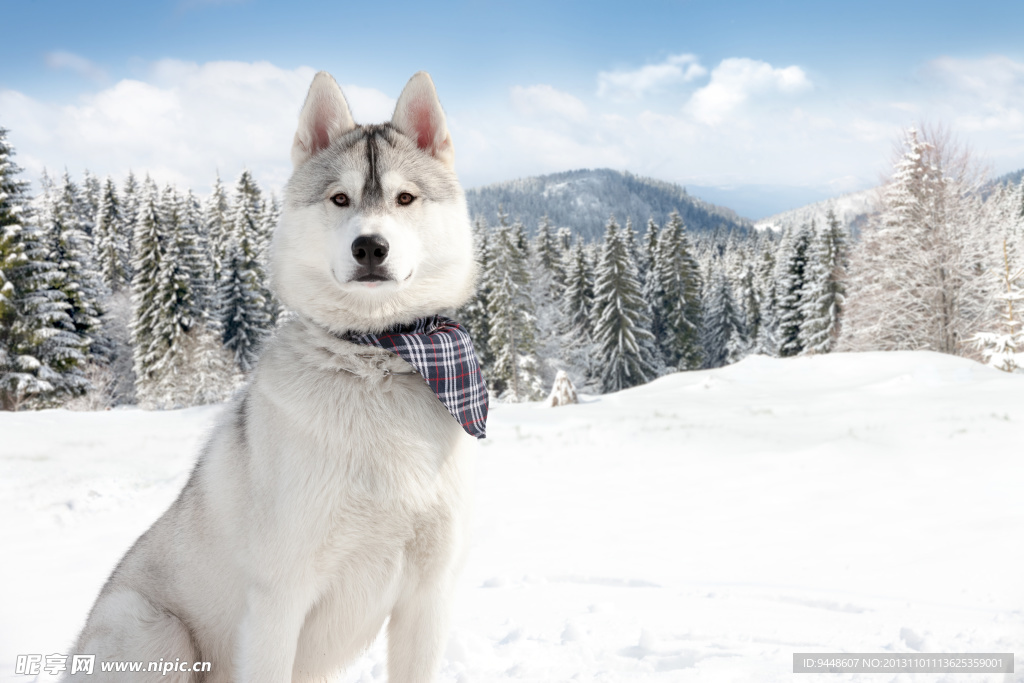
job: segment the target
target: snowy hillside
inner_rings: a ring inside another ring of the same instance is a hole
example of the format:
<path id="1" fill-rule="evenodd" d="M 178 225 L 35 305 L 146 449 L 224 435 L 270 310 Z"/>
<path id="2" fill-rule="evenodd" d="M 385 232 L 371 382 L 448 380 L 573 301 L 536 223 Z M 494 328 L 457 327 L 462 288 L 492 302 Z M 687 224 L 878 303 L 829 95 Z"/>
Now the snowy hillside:
<path id="1" fill-rule="evenodd" d="M 792 681 L 792 652 L 1017 652 L 1016 675 L 970 675 L 971 683 L 1024 681 L 1024 504 L 1024 377 L 1007 375 L 966 360 L 924 352 L 831 355 L 777 360 L 755 355 L 724 369 L 672 375 L 638 388 L 555 409 L 533 404 L 496 404 L 479 459 L 475 541 L 462 579 L 441 681 L 453 682 L 530 681 Z M 0 413 L 0 548 L 0 681 L 29 680 L 13 674 L 16 654 L 66 652 L 103 580 L 122 553 L 177 495 L 219 406 L 160 413 L 143 411 Z M 378 641 L 339 681 L 385 681 L 383 643 Z M 882 680 L 877 675 L 828 675 L 828 682 Z M 934 681 L 939 677 L 919 675 L 883 680 Z"/>
<path id="2" fill-rule="evenodd" d="M 531 235 L 544 215 L 548 216 L 554 226 L 572 228 L 574 233 L 582 235 L 588 240 L 599 239 L 611 213 L 623 224 L 628 216 L 632 220 L 640 233 L 651 216 L 660 224 L 664 224 L 672 211 L 679 211 L 689 231 L 709 231 L 720 227 L 744 230 L 751 227 L 751 223 L 731 210 L 705 202 L 686 193 L 685 189 L 677 185 L 608 169 L 572 171 L 505 182 L 466 191 L 471 216 L 484 216 L 493 226 L 499 205 L 515 220 L 521 220 Z"/>
<path id="3" fill-rule="evenodd" d="M 794 209 L 759 220 L 755 224 L 756 229 L 766 229 L 783 230 L 788 227 L 796 227 L 814 221 L 819 227 L 825 224 L 828 211 L 832 210 L 843 225 L 847 227 L 856 236 L 874 210 L 878 189 L 872 189 L 851 193 Z"/>

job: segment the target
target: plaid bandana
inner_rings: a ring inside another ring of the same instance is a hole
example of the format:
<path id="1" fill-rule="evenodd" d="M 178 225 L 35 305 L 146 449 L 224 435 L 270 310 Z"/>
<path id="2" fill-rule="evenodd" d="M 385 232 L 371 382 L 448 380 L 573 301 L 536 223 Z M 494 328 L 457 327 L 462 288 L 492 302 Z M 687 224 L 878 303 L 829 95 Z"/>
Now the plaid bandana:
<path id="1" fill-rule="evenodd" d="M 486 388 L 470 336 L 456 321 L 442 315 L 419 319 L 409 326 L 397 326 L 379 335 L 375 334 L 349 332 L 342 337 L 349 342 L 390 350 L 414 367 L 425 380 L 449 412 L 460 422 L 467 433 L 478 438 L 485 438 L 488 398 Z"/>

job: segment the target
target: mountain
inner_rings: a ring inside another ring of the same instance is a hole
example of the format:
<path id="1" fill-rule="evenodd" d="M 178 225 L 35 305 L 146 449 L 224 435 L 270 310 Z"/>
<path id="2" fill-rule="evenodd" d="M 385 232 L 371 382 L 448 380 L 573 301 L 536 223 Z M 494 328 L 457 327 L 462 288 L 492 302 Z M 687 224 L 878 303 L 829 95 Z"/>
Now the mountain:
<path id="1" fill-rule="evenodd" d="M 1019 185 L 1024 177 L 1024 169 L 1019 169 L 1019 170 L 1007 173 L 994 179 L 992 182 L 993 185 L 1006 184 L 1015 185 L 1013 186 Z"/>
<path id="2" fill-rule="evenodd" d="M 630 217 L 637 231 L 642 232 L 650 216 L 663 225 L 672 211 L 679 211 L 689 230 L 699 232 L 719 229 L 749 231 L 753 224 L 730 209 L 714 205 L 691 196 L 682 186 L 608 169 L 586 169 L 520 179 L 472 189 L 466 192 L 471 216 L 484 218 L 491 224 L 496 223 L 499 204 L 515 220 L 520 220 L 531 234 L 545 214 L 554 226 L 570 228 L 590 242 L 601 237 L 610 214 L 614 214 L 621 225 Z"/>
<path id="3" fill-rule="evenodd" d="M 820 227 L 826 223 L 828 210 L 833 210 L 840 221 L 854 235 L 858 234 L 874 210 L 878 188 L 870 189 L 843 195 L 800 207 L 759 220 L 755 224 L 756 229 L 766 229 L 783 230 L 789 227 L 798 227 L 803 224 L 813 221 Z"/>

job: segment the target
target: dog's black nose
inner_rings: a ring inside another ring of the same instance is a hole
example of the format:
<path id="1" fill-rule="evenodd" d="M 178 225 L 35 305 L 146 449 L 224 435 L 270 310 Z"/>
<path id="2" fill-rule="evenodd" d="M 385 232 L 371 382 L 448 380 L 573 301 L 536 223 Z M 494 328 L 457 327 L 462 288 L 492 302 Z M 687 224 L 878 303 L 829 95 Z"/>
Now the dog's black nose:
<path id="1" fill-rule="evenodd" d="M 352 254 L 358 264 L 371 269 L 379 265 L 386 259 L 389 249 L 389 243 L 380 235 L 363 235 L 356 238 L 352 244 Z"/>

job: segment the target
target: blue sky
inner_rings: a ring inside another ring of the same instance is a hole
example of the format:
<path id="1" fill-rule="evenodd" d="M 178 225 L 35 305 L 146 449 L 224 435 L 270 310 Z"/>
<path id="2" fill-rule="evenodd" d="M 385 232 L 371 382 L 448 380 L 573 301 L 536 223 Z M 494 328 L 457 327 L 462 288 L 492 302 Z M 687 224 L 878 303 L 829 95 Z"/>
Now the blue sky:
<path id="1" fill-rule="evenodd" d="M 360 120 L 385 119 L 408 76 L 420 69 L 431 71 L 449 117 L 460 175 L 467 186 L 571 168 L 609 166 L 684 184 L 696 193 L 755 218 L 790 206 L 878 183 L 900 128 L 919 120 L 946 123 L 999 174 L 1024 165 L 1024 55 L 1018 29 L 1024 24 L 1024 2 L 998 2 L 971 9 L 964 2 L 774 3 L 653 2 L 640 4 L 590 2 L 286 3 L 183 0 L 169 3 L 4 3 L 5 38 L 0 43 L 0 125 L 7 127 L 30 178 L 45 168 L 79 174 L 85 168 L 122 177 L 128 167 L 205 192 L 216 169 L 229 179 L 246 165 L 268 186 L 280 189 L 289 172 L 288 147 L 304 91 L 314 70 L 325 69 L 336 75 Z"/>

